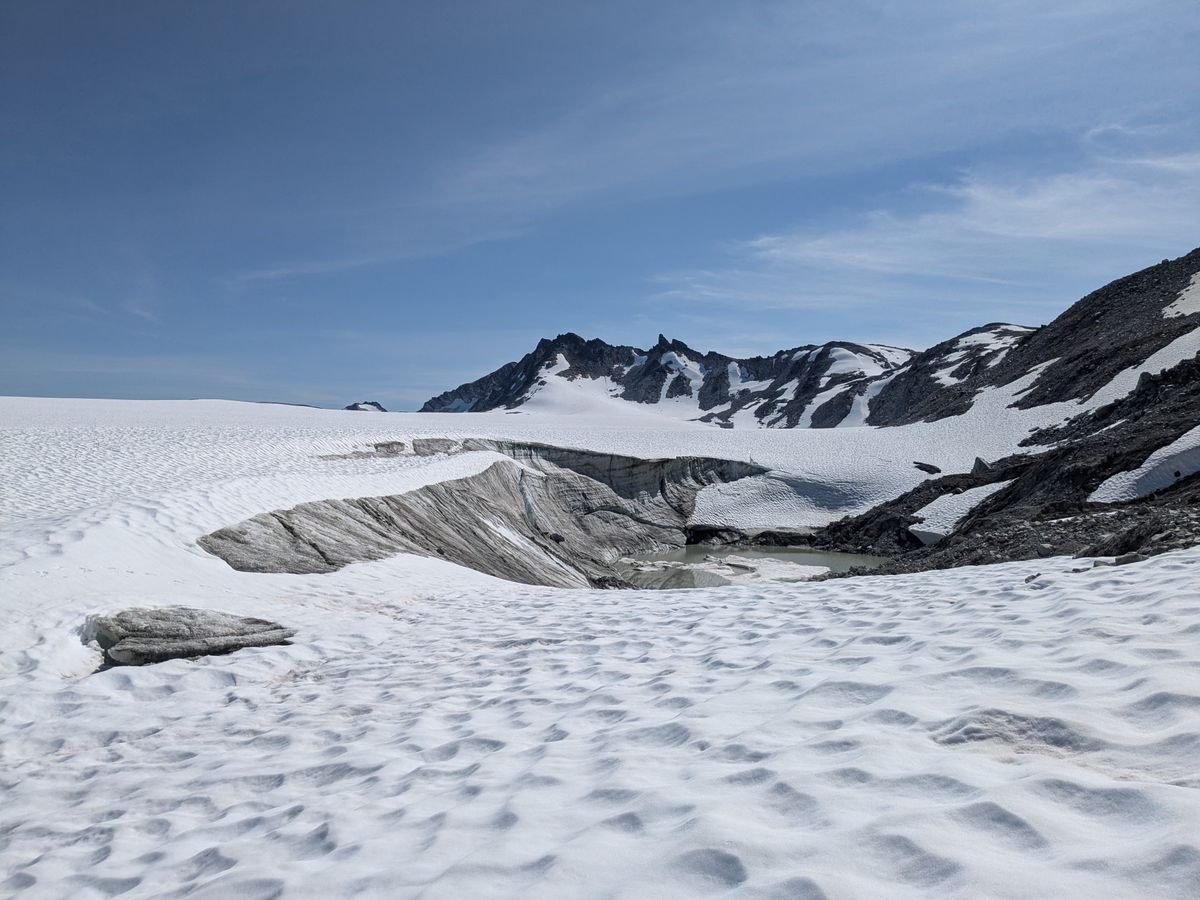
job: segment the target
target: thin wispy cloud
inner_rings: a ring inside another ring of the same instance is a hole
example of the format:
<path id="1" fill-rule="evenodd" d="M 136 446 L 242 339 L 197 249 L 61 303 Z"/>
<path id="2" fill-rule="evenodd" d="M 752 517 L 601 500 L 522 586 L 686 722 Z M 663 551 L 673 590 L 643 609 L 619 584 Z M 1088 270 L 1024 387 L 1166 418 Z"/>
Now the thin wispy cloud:
<path id="1" fill-rule="evenodd" d="M 728 247 L 725 266 L 659 275 L 655 298 L 731 305 L 746 309 L 877 307 L 910 304 L 916 309 L 934 303 L 978 306 L 982 296 L 1007 309 L 1045 314 L 1059 311 L 1077 297 L 1067 292 L 1080 283 L 1097 288 L 1097 272 L 1113 277 L 1156 261 L 1165 253 L 1184 253 L 1200 239 L 1200 154 L 1095 159 L 1080 170 L 1037 176 L 965 174 L 953 182 L 913 187 L 933 207 L 907 212 L 873 209 L 836 228 L 801 227 L 791 231 L 759 235 Z"/>
<path id="2" fill-rule="evenodd" d="M 130 315 L 151 323 L 159 324 L 161 320 L 156 310 L 149 305 L 144 300 L 134 299 L 129 299 L 121 304 L 121 308 Z"/>
<path id="3" fill-rule="evenodd" d="M 611 193 L 627 198 L 708 190 L 778 178 L 783 173 L 814 175 L 842 172 L 934 152 L 941 153 L 1028 130 L 1076 131 L 1090 127 L 1097 117 L 1136 115 L 1145 103 L 1131 96 L 1157 85 L 1167 89 L 1173 76 L 1124 65 L 1152 50 L 1158 33 L 1144 24 L 1154 12 L 1118 3 L 1066 2 L 1049 11 L 1037 3 L 924 3 L 921 9 L 880 4 L 828 6 L 768 5 L 756 16 L 732 11 L 693 36 L 694 46 L 628 83 L 608 84 L 559 117 L 457 163 L 436 186 L 431 202 L 486 208 L 499 215 L 529 218 Z M 1161 13 L 1179 4 L 1158 4 Z"/>
<path id="4" fill-rule="evenodd" d="M 763 4 L 752 12 L 733 6 L 714 7 L 685 24 L 669 22 L 680 34 L 655 33 L 653 16 L 645 44 L 580 88 L 573 101 L 535 126 L 483 141 L 471 151 L 439 160 L 420 189 L 408 185 L 378 194 L 378 202 L 337 214 L 348 250 L 338 256 L 278 261 L 234 275 L 230 282 L 240 286 L 400 261 L 528 234 L 542 222 L 574 209 L 731 189 L 795 176 L 817 177 L 967 148 L 1022 132 L 1077 132 L 1094 127 L 1096 119 L 1131 118 L 1145 109 L 1145 96 L 1165 93 L 1174 74 L 1134 64 L 1155 51 L 1161 36 L 1145 22 L 1182 8 L 1178 0 L 1153 0 L 1149 7 L 1075 0 L 1047 9 L 1041 3 L 931 2 L 917 9 L 886 4 Z"/>

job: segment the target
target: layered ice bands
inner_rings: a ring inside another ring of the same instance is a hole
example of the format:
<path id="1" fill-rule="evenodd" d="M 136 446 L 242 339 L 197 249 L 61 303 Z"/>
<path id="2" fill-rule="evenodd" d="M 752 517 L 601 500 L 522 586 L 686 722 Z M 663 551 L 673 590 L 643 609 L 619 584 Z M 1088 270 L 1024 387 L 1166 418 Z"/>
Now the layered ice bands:
<path id="1" fill-rule="evenodd" d="M 688 457 L 646 460 L 541 445 L 471 439 L 462 448 L 506 453 L 515 461 L 495 463 L 475 476 L 431 485 L 397 496 L 322 501 L 260 515 L 200 538 L 199 545 L 243 572 L 329 573 L 353 562 L 380 559 L 400 552 L 434 556 L 495 576 L 524 583 L 557 586 L 614 586 L 622 583 L 612 563 L 628 553 L 684 546 L 697 494 L 707 486 L 767 474 L 764 468 L 736 461 Z"/>

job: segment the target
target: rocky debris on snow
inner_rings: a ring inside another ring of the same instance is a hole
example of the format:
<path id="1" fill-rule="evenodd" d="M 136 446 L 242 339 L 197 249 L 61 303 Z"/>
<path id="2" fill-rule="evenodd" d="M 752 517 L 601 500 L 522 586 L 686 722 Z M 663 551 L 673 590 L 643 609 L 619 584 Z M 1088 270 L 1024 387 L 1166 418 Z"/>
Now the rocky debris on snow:
<path id="1" fill-rule="evenodd" d="M 402 441 L 373 442 L 370 450 L 363 450 L 340 454 L 329 454 L 318 457 L 325 460 L 392 458 L 404 455 L 408 446 Z"/>
<path id="2" fill-rule="evenodd" d="M 1069 515 L 1049 515 L 1026 521 L 1009 517 L 985 517 L 969 530 L 957 530 L 933 546 L 912 548 L 899 553 L 870 574 L 891 574 L 1057 556 L 1096 557 L 1116 557 L 1123 563 L 1200 544 L 1200 500 L 1178 505 L 1172 497 L 1160 497 L 1115 508 L 1092 507 Z M 818 533 L 814 538 L 817 546 L 862 552 L 879 551 L 879 546 L 894 546 L 887 531 L 904 523 L 902 515 L 874 517 L 873 523 L 885 532 L 877 544 L 830 542 L 828 534 Z"/>
<path id="3" fill-rule="evenodd" d="M 133 608 L 90 618 L 84 637 L 95 640 L 104 652 L 107 662 L 114 665 L 143 665 L 171 659 L 226 654 L 242 648 L 287 644 L 296 632 L 278 623 L 221 612 L 185 607 L 164 607 L 160 608 Z"/>
<path id="4" fill-rule="evenodd" d="M 756 557 L 752 558 L 733 555 L 722 556 L 708 555 L 700 562 L 689 562 L 674 560 L 642 560 L 626 558 L 619 561 L 626 578 L 636 587 L 654 589 L 671 589 L 705 587 L 765 581 L 779 583 L 808 581 L 828 573 L 831 568 L 821 565 L 808 565 L 784 559 Z"/>
<path id="5" fill-rule="evenodd" d="M 412 442 L 414 453 L 419 456 L 427 456 L 445 453 L 455 453 L 460 451 L 462 447 L 461 442 L 453 439 L 441 438 L 415 438 Z"/>

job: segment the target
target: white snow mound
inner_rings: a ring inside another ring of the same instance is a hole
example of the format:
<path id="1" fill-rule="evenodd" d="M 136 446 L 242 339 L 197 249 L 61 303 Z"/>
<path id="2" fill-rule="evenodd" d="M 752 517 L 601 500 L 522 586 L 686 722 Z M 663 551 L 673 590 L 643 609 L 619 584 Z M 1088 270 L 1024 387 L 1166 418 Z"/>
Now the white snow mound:
<path id="1" fill-rule="evenodd" d="M 1131 501 L 1170 486 L 1179 480 L 1200 471 L 1200 425 L 1183 434 L 1175 441 L 1155 451 L 1136 469 L 1115 474 L 1103 482 L 1088 498 L 1090 502 L 1111 503 Z"/>
<path id="2" fill-rule="evenodd" d="M 1171 304 L 1164 308 L 1163 313 L 1164 318 L 1178 317 L 1200 313 L 1200 272 L 1193 275 L 1188 285 Z"/>
<path id="3" fill-rule="evenodd" d="M 920 526 L 913 526 L 908 529 L 928 543 L 947 535 L 977 506 L 989 497 L 1011 484 L 1013 480 L 1007 480 L 964 490 L 959 493 L 948 493 L 940 496 L 930 503 L 913 512 L 921 521 Z"/>

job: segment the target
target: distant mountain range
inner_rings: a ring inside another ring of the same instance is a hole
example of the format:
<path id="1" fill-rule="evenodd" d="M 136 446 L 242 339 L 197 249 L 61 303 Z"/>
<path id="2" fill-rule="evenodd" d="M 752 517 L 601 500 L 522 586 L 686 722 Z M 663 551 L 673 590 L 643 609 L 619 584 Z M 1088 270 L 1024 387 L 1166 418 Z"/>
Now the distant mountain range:
<path id="1" fill-rule="evenodd" d="M 947 473 L 917 458 L 912 465 L 931 476 L 909 492 L 824 528 L 810 539 L 818 546 L 894 557 L 881 571 L 897 572 L 1069 554 L 1116 557 L 1122 563 L 1200 541 L 1200 253 L 1199 249 L 1117 280 L 1083 298 L 1040 329 L 996 323 L 970 330 L 919 353 L 892 347 L 838 342 L 785 350 L 768 357 L 737 359 L 665 339 L 644 350 L 566 334 L 540 343 L 524 358 L 430 400 L 421 411 L 535 410 L 555 414 L 639 411 L 737 428 L 820 428 L 903 425 L 947 419 L 967 413 L 989 389 L 1001 389 L 1014 416 L 1029 410 L 1030 428 L 1018 451 L 1000 459 L 978 459 L 970 472 Z M 967 512 L 946 534 L 929 521 L 930 510 L 959 496 L 972 499 Z M 963 428 L 948 422 L 944 432 L 961 444 L 984 443 L 991 419 L 984 417 Z"/>
<path id="2" fill-rule="evenodd" d="M 636 404 L 643 409 L 724 427 L 821 428 L 873 425 L 886 426 L 938 419 L 963 413 L 980 390 L 1007 384 L 1038 369 L 1036 380 L 1014 405 L 1024 407 L 1089 397 L 1123 371 L 1135 367 L 1200 325 L 1200 249 L 1117 280 L 1083 298 L 1052 322 L 1040 328 L 994 323 L 972 329 L 921 352 L 883 345 L 840 342 L 795 347 L 764 357 L 738 358 L 696 349 L 662 335 L 650 349 L 614 345 L 570 333 L 540 341 L 533 351 L 487 375 L 428 400 L 421 412 L 479 412 L 552 402 L 560 407 L 569 398 Z"/>
<path id="3" fill-rule="evenodd" d="M 512 409 L 527 403 L 555 377 L 623 401 L 657 405 L 662 412 L 727 427 L 830 427 L 891 423 L 939 388 L 954 386 L 995 364 L 1033 328 L 991 323 L 921 353 L 897 347 L 839 342 L 790 348 L 768 357 L 735 358 L 712 352 L 696 351 L 679 341 L 668 341 L 663 335 L 648 351 L 587 340 L 571 333 L 540 342 L 533 352 L 485 377 L 429 400 L 421 411 L 481 411 L 500 408 Z"/>
<path id="4" fill-rule="evenodd" d="M 382 412 L 388 411 L 377 401 L 362 401 L 351 403 L 342 409 L 349 411 Z"/>

